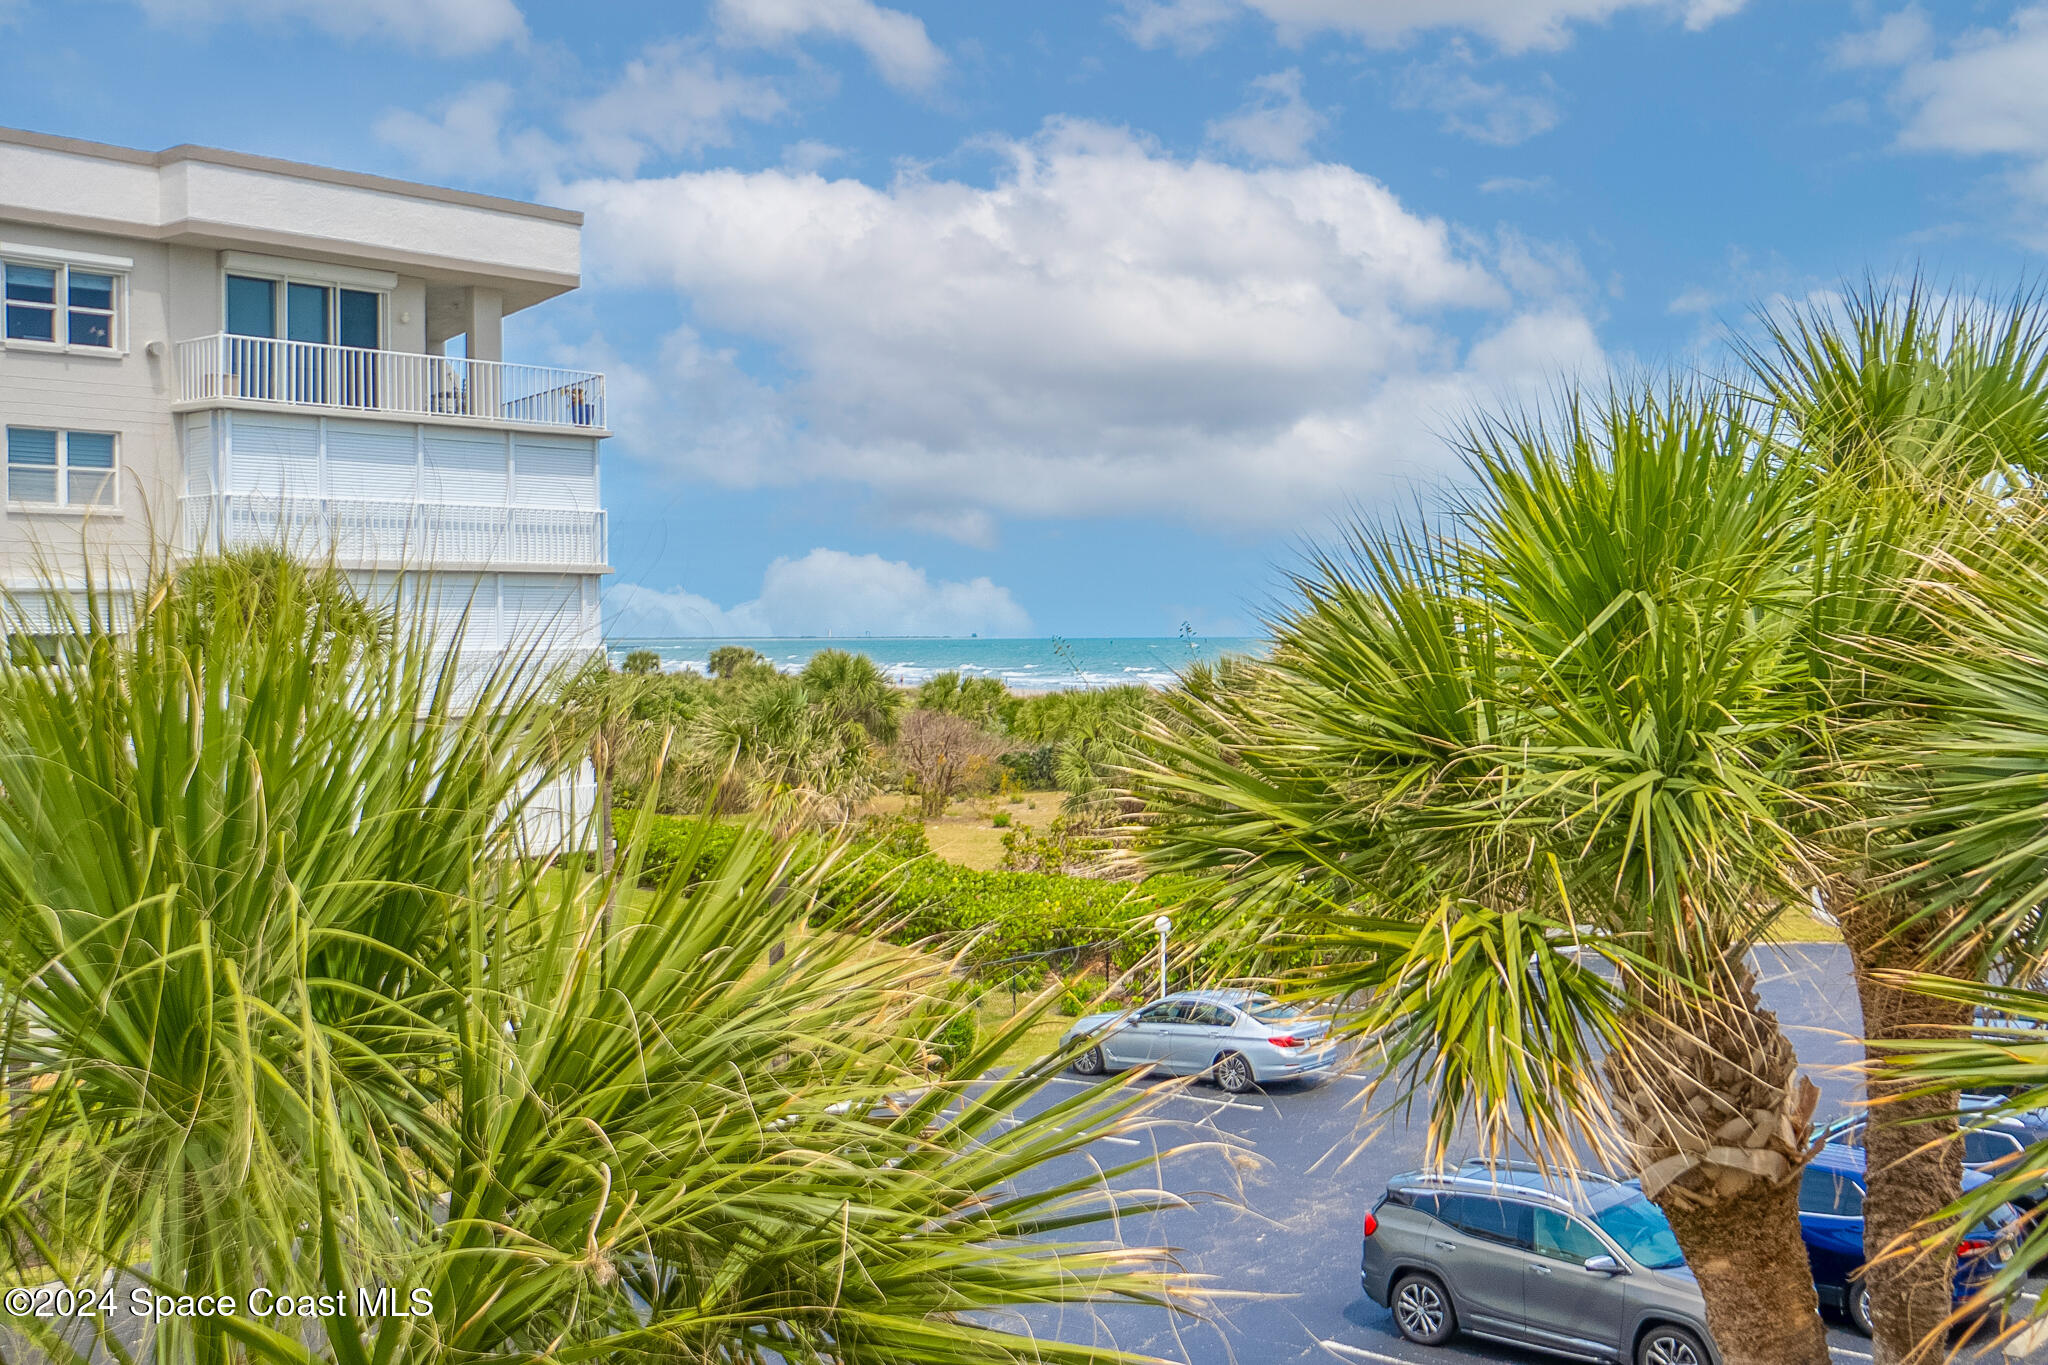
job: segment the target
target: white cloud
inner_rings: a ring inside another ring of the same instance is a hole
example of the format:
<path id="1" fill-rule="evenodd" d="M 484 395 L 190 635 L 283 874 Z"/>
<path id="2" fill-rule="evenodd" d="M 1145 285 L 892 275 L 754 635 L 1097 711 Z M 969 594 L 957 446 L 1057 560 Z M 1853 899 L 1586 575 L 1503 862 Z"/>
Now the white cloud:
<path id="1" fill-rule="evenodd" d="M 1283 43 L 1298 43 L 1320 32 L 1335 32 L 1381 46 L 1394 46 L 1428 30 L 1476 34 L 1504 52 L 1562 48 L 1569 43 L 1573 25 L 1603 21 L 1624 10 L 1647 9 L 1675 17 L 1689 29 L 1698 30 L 1742 9 L 1746 0 L 1122 0 L 1124 27 L 1145 46 L 1171 45 L 1186 50 L 1204 48 L 1241 11 L 1255 12 L 1274 24 Z"/>
<path id="2" fill-rule="evenodd" d="M 1235 114 L 1207 124 L 1208 141 L 1235 150 L 1255 161 L 1292 164 L 1307 160 L 1307 146 L 1326 127 L 1326 117 L 1309 105 L 1303 97 L 1303 79 L 1299 69 L 1291 68 L 1253 80 L 1250 101 Z"/>
<path id="3" fill-rule="evenodd" d="M 662 43 L 627 63 L 617 81 L 604 92 L 567 110 L 562 123 L 575 138 L 581 161 L 614 173 L 631 175 L 652 152 L 673 156 L 731 143 L 735 119 L 762 120 L 774 119 L 786 111 L 786 103 L 769 81 L 720 70 L 679 43 Z"/>
<path id="4" fill-rule="evenodd" d="M 560 131 L 552 134 L 516 118 L 519 111 L 537 104 L 501 81 L 478 82 L 442 102 L 431 115 L 408 110 L 388 110 L 374 125 L 378 139 L 402 151 L 426 175 L 477 180 L 512 179 L 544 183 L 577 171 L 631 175 L 652 156 L 679 156 L 731 144 L 739 120 L 770 121 L 786 112 L 788 104 L 770 81 L 720 70 L 705 56 L 682 43 L 655 44 L 627 63 L 613 82 L 597 94 L 554 107 Z"/>
<path id="5" fill-rule="evenodd" d="M 1499 176 L 1490 178 L 1477 185 L 1480 192 L 1488 194 L 1517 193 L 1543 194 L 1553 189 L 1553 180 L 1548 174 L 1534 177 Z"/>
<path id="6" fill-rule="evenodd" d="M 2048 152 L 2048 4 L 2021 8 L 2005 30 L 1980 30 L 1958 38 L 1947 55 L 1913 63 L 1903 72 L 1898 92 L 1912 110 L 1898 138 L 1902 147 L 1976 154 L 2005 153 L 2038 156 Z"/>
<path id="7" fill-rule="evenodd" d="M 1165 45 L 1187 54 L 1205 50 L 1240 13 L 1239 0 L 1121 0 L 1121 24 L 1137 44 L 1149 48 Z"/>
<path id="8" fill-rule="evenodd" d="M 1843 36 L 1830 46 L 1829 55 L 1832 64 L 1843 68 L 1892 67 L 1901 65 L 1928 52 L 1933 44 L 1932 27 L 1925 13 L 1915 4 L 1887 16 L 1873 29 Z"/>
<path id="9" fill-rule="evenodd" d="M 931 41 L 922 21 L 907 12 L 881 7 L 870 0 L 715 0 L 713 15 L 719 30 L 729 42 L 777 47 L 808 35 L 820 34 L 850 42 L 862 50 L 885 81 L 900 88 L 919 91 L 931 88 L 944 74 L 947 59 Z"/>
<path id="10" fill-rule="evenodd" d="M 1441 115 L 1444 130 L 1497 146 L 1513 146 L 1555 127 L 1562 116 L 1553 101 L 1541 95 L 1512 91 L 1503 85 L 1480 82 L 1468 69 L 1472 59 L 1462 43 L 1455 43 L 1442 60 L 1409 66 L 1396 88 L 1396 102 L 1400 107 L 1425 109 Z"/>
<path id="11" fill-rule="evenodd" d="M 1336 501 L 1399 495 L 1444 471 L 1443 422 L 1471 403 L 1603 362 L 1567 263 L 1519 241 L 1489 244 L 1409 210 L 1382 184 L 1345 165 L 1253 169 L 1173 158 L 1124 130 L 1057 120 L 1035 139 L 1000 145 L 1008 167 L 987 186 L 907 174 L 885 188 L 780 170 L 711 170 L 652 180 L 594 180 L 566 187 L 565 198 L 589 211 L 588 262 L 599 287 L 673 287 L 702 326 L 772 347 L 782 377 L 762 383 L 692 333 L 678 333 L 657 372 L 621 381 L 652 404 L 619 422 L 624 450 L 691 476 L 761 483 L 834 480 L 866 487 L 889 515 L 970 541 L 987 539 L 993 515 L 1153 514 L 1262 529 L 1295 525 Z M 701 418 L 692 384 L 711 396 L 712 417 Z"/>
<path id="12" fill-rule="evenodd" d="M 1968 30 L 1938 52 L 1920 20 L 1894 15 L 1872 33 L 1850 41 L 1847 56 L 1874 64 L 1887 61 L 1899 64 L 1892 101 L 1904 118 L 1895 145 L 1905 150 L 2003 158 L 2009 187 L 2025 206 L 2017 235 L 2048 248 L 2048 234 L 2039 226 L 2041 205 L 2048 204 L 2048 4 L 2036 3 L 2018 8 L 2004 27 Z"/>
<path id="13" fill-rule="evenodd" d="M 828 635 L 1030 635 L 1032 621 L 1008 590 L 983 576 L 966 581 L 932 581 L 922 568 L 874 555 L 818 547 L 799 559 L 777 558 L 766 569 L 758 597 L 728 609 L 679 587 L 665 592 L 630 583 L 615 584 L 605 594 L 606 633 L 610 637 Z"/>
<path id="14" fill-rule="evenodd" d="M 526 40 L 527 30 L 521 9 L 511 0 L 347 0 L 347 4 L 325 0 L 135 0 L 152 21 L 165 24 L 226 22 L 242 19 L 261 21 L 303 21 L 322 31 L 346 39 L 378 38 L 394 40 L 407 46 L 452 55 L 467 55 Z"/>

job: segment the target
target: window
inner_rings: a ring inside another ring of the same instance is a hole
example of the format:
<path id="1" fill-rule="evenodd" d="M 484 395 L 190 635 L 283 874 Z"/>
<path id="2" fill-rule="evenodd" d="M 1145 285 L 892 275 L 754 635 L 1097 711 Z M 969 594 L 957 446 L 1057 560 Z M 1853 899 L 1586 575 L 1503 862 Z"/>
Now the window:
<path id="1" fill-rule="evenodd" d="M 1585 1225 L 1569 1215 L 1554 1209 L 1540 1207 L 1532 1209 L 1532 1250 L 1540 1255 L 1581 1265 L 1591 1257 L 1612 1255 L 1606 1245 Z"/>
<path id="2" fill-rule="evenodd" d="M 1262 996 L 1254 996 L 1246 1002 L 1245 1009 L 1256 1021 L 1266 1024 L 1278 1024 L 1302 1017 L 1304 1012 L 1295 1006 Z"/>
<path id="3" fill-rule="evenodd" d="M 68 270 L 67 296 L 69 305 L 68 328 L 68 344 L 108 348 L 113 346 L 115 280 L 111 275 L 74 270 Z"/>
<path id="4" fill-rule="evenodd" d="M 1182 1002 L 1174 1001 L 1165 1001 L 1153 1005 L 1140 1012 L 1136 1017 L 1136 1022 L 1143 1024 L 1163 1024 L 1180 1022 L 1183 1016 L 1184 1006 Z"/>
<path id="5" fill-rule="evenodd" d="M 1601 1229 L 1618 1243 L 1633 1261 L 1650 1269 L 1669 1269 L 1683 1264 L 1683 1255 L 1674 1233 L 1662 1212 L 1630 1187 L 1622 1198 L 1595 1211 L 1594 1217 Z"/>
<path id="6" fill-rule="evenodd" d="M 1186 1023 L 1204 1027 L 1229 1028 L 1235 1025 L 1236 1017 L 1228 1008 L 1212 1003 L 1199 1003 L 1192 1006 Z"/>
<path id="7" fill-rule="evenodd" d="M 1864 1196 L 1862 1187 L 1845 1175 L 1808 1166 L 1803 1172 L 1798 1204 L 1799 1210 L 1805 1213 L 1854 1218 L 1862 1218 Z"/>
<path id="8" fill-rule="evenodd" d="M 281 339 L 314 344 L 331 344 L 360 349 L 377 349 L 381 340 L 382 295 L 374 292 L 308 282 L 231 274 L 225 276 L 224 330 L 232 335 Z"/>
<path id="9" fill-rule="evenodd" d="M 1988 1128 L 1974 1128 L 1963 1131 L 1964 1164 L 1973 1168 L 1998 1168 L 2018 1161 L 2023 1154 L 2023 1144 L 2009 1132 Z"/>
<path id="10" fill-rule="evenodd" d="M 10 426 L 7 430 L 7 498 L 9 502 L 52 506 L 103 507 L 116 504 L 115 436 L 111 433 L 75 432 Z"/>
<path id="11" fill-rule="evenodd" d="M 1487 1240 L 1525 1247 L 1531 1243 L 1530 1206 L 1489 1197 L 1454 1195 L 1443 1198 L 1440 1218 L 1467 1234 Z"/>
<path id="12" fill-rule="evenodd" d="M 117 346 L 117 275 L 68 266 L 7 262 L 4 266 L 5 294 L 5 335 L 9 341 L 46 343 L 110 350 Z"/>
<path id="13" fill-rule="evenodd" d="M 54 268 L 8 263 L 5 268 L 7 337 L 11 340 L 54 342 L 56 338 L 55 321 L 58 271 Z"/>

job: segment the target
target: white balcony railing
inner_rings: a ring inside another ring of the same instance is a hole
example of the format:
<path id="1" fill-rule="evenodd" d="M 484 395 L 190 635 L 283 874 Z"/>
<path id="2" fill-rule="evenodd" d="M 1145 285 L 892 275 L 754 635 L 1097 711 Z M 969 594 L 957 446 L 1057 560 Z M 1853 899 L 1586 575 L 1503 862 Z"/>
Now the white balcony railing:
<path id="1" fill-rule="evenodd" d="M 521 424 L 600 429 L 606 426 L 604 374 L 451 357 L 233 335 L 213 335 L 175 343 L 179 402 L 197 403 L 218 399 L 345 411 L 452 417 Z"/>
<path id="2" fill-rule="evenodd" d="M 606 563 L 606 513 L 576 509 L 339 498 L 225 494 L 182 499 L 181 521 L 184 544 L 188 551 L 262 546 L 279 548 L 298 556 L 402 567 L 475 566 L 511 564 L 591 568 Z"/>

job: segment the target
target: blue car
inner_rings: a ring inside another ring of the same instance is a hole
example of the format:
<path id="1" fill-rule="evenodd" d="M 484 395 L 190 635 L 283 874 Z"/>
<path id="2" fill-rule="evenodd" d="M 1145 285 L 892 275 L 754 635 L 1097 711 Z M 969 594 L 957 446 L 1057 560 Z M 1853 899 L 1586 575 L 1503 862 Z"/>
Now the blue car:
<path id="1" fill-rule="evenodd" d="M 1861 1148 L 1832 1144 L 1824 1146 L 1804 1170 L 1799 1199 L 1799 1219 L 1821 1304 L 1844 1310 L 1857 1329 L 1867 1335 L 1872 1334 L 1868 1285 L 1859 1273 L 1865 1261 L 1863 1206 L 1867 1190 L 1865 1153 Z M 1958 1304 L 1975 1293 L 2008 1258 L 2012 1249 L 2007 1227 L 2020 1215 L 2009 1205 L 2003 1205 L 1960 1242 L 1955 1280 L 1955 1299 Z M 1990 1177 L 1966 1169 L 1962 1179 L 1966 1191 L 1989 1183 Z"/>

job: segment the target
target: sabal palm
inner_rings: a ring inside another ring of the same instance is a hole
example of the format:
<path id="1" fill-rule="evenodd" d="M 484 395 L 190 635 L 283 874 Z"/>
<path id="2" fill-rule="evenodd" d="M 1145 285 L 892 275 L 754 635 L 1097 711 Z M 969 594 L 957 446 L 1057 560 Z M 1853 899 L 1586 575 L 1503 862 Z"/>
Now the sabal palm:
<path id="1" fill-rule="evenodd" d="M 1805 883 L 1798 844 L 1787 824 L 1793 717 L 1784 704 L 1798 496 L 1743 406 L 1696 392 L 1632 392 L 1570 402 L 1558 420 L 1481 425 L 1468 444 L 1478 492 L 1447 539 L 1420 541 L 1360 531 L 1348 555 L 1323 557 L 1294 583 L 1299 598 L 1274 624 L 1273 658 L 1230 685 L 1190 692 L 1135 782 L 1152 804 L 1148 855 L 1161 866 L 1221 875 L 1235 886 L 1249 930 L 1309 942 L 1321 957 L 1299 985 L 1364 1001 L 1356 1026 L 1377 1042 L 1386 1072 L 1427 1104 L 1437 1152 L 1466 1124 L 1493 1150 L 1517 1141 L 1558 1162 L 1584 1144 L 1642 1171 L 1697 1271 L 1724 1359 L 1761 1365 L 1818 1365 L 1828 1357 L 1796 1222 L 1796 1184 L 1815 1093 L 1751 982 L 1745 954 Z"/>
<path id="2" fill-rule="evenodd" d="M 427 640 L 359 616 L 340 581 L 270 561 L 152 580 L 117 632 L 84 620 L 47 661 L 0 668 L 0 996 L 5 998 L 9 1113 L 0 1134 L 0 1223 L 17 1277 L 137 1276 L 171 1293 L 317 1292 L 376 1282 L 432 1290 L 431 1318 L 326 1322 L 310 1346 L 296 1324 L 240 1318 L 163 1322 L 152 1347 L 158 1361 L 718 1360 L 949 1361 L 1110 1359 L 1114 1352 L 1029 1342 L 988 1327 L 976 1311 L 1104 1296 L 1181 1299 L 1158 1254 L 1073 1241 L 1092 1221 L 1163 1199 L 1035 1174 L 1129 1112 L 1086 1092 L 1016 1123 L 1044 1072 L 984 1087 L 935 1086 L 902 1118 L 870 1123 L 872 1106 L 922 1076 L 923 1042 L 964 1006 L 945 975 L 847 934 L 803 935 L 822 864 L 790 867 L 786 850 L 756 831 L 656 894 L 613 896 L 637 871 L 630 855 L 608 882 L 514 859 L 510 826 L 559 747 L 536 680 L 506 670 L 480 685 Z M 30 1322 L 53 1359 L 93 1345 Z M 994 1039 L 961 1066 L 977 1075 L 1006 1040 Z M 601 936 L 599 906 L 617 900 L 611 935 Z"/>
<path id="3" fill-rule="evenodd" d="M 1927 588 L 2011 530 L 2024 508 L 2023 490 L 2048 469 L 2048 314 L 2031 294 L 1997 306 L 1935 295 L 1916 282 L 1898 290 L 1870 284 L 1828 305 L 1772 317 L 1750 363 L 1756 382 L 1785 418 L 1788 463 L 1808 486 L 1809 546 L 1797 643 L 1802 659 L 1806 791 L 1814 805 L 1803 831 L 1819 852 L 1820 886 L 1850 948 L 1867 1035 L 1878 1042 L 1928 1036 L 1965 1021 L 1959 1004 L 1888 987 L 1889 970 L 1982 973 L 1995 958 L 1982 914 L 1936 904 L 1909 880 L 1917 855 L 1900 849 L 1896 812 L 1919 804 L 1919 742 L 1953 702 L 1940 682 L 1954 600 Z M 1910 1237 L 1960 1193 L 1961 1171 L 1951 1096 L 1900 1094 L 1878 1074 L 1870 1096 L 1884 1102 L 1869 1133 L 1868 1238 L 1874 1249 Z M 1877 1361 L 1909 1360 L 1949 1316 L 1951 1270 L 1943 1257 L 1879 1257 L 1870 1274 Z"/>

